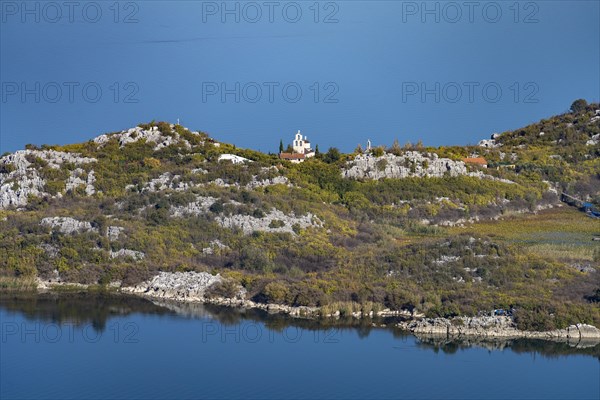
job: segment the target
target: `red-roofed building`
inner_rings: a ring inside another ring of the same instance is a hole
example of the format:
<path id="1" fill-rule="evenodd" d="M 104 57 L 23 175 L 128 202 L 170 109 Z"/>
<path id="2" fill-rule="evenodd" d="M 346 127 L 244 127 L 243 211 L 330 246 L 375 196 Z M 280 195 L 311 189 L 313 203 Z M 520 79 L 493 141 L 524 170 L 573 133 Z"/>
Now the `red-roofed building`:
<path id="1" fill-rule="evenodd" d="M 293 152 L 291 153 L 285 153 L 283 152 L 279 154 L 280 159 L 286 160 L 290 161 L 294 163 L 298 163 L 302 162 L 306 159 L 315 156 L 315 152 L 312 148 L 310 143 L 307 137 L 302 135 L 300 131 L 298 131 L 294 138 L 292 146 Z"/>
<path id="2" fill-rule="evenodd" d="M 294 163 L 299 163 L 304 161 L 306 157 L 305 154 L 293 153 L 280 153 L 279 155 L 280 159 L 286 160 L 290 161 Z"/>

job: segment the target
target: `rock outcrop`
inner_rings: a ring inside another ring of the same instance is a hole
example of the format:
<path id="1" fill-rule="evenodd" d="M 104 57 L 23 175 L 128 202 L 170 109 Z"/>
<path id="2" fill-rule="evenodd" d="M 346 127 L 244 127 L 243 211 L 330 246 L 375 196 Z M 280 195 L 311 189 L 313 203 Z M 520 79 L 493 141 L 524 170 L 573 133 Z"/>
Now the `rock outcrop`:
<path id="1" fill-rule="evenodd" d="M 281 184 L 284 185 L 290 185 L 288 178 L 283 176 L 279 176 L 272 178 L 259 179 L 254 175 L 252 181 L 245 186 L 248 189 L 253 189 L 259 187 L 263 187 Z"/>
<path id="2" fill-rule="evenodd" d="M 75 189 L 81 186 L 85 186 L 85 191 L 86 195 L 91 196 L 95 193 L 95 188 L 93 184 L 96 180 L 94 171 L 93 170 L 88 173 L 86 173 L 82 168 L 78 168 L 72 171 L 66 183 L 65 191 L 67 191 Z"/>
<path id="3" fill-rule="evenodd" d="M 0 209 L 4 209 L 10 207 L 22 207 L 27 205 L 30 197 L 40 197 L 46 194 L 44 188 L 46 183 L 35 170 L 16 173 L 12 172 L 5 177 L 0 174 Z"/>
<path id="4" fill-rule="evenodd" d="M 219 240 L 217 239 L 210 241 L 209 247 L 203 248 L 202 250 L 203 254 L 205 254 L 210 255 L 215 253 L 215 251 L 217 251 L 226 250 L 230 248 Z"/>
<path id="5" fill-rule="evenodd" d="M 268 214 L 261 218 L 248 215 L 243 215 L 221 216 L 216 218 L 216 221 L 223 227 L 231 229 L 238 228 L 242 230 L 244 234 L 250 234 L 255 231 L 274 232 L 288 233 L 295 234 L 294 230 L 294 226 L 304 229 L 310 227 L 322 227 L 323 223 L 315 216 L 311 212 L 303 216 L 287 215 L 281 211 L 273 208 Z"/>
<path id="6" fill-rule="evenodd" d="M 4 209 L 10 207 L 22 207 L 27 205 L 30 197 L 39 197 L 49 195 L 44 190 L 46 182 L 40 175 L 39 167 L 32 164 L 31 160 L 38 160 L 40 164 L 52 169 L 58 169 L 66 163 L 70 163 L 78 165 L 96 162 L 95 158 L 82 157 L 78 154 L 74 153 L 61 152 L 53 150 L 21 150 L 0 158 L 0 209 Z M 93 183 L 95 179 L 92 173 L 84 183 L 91 186 L 91 190 L 93 190 Z M 89 189 L 86 185 L 86 193 Z"/>
<path id="7" fill-rule="evenodd" d="M 408 151 L 401 156 L 387 153 L 381 156 L 376 157 L 369 153 L 357 156 L 354 160 L 347 162 L 346 168 L 341 171 L 344 178 L 377 180 L 386 178 L 393 179 L 399 179 L 412 177 L 425 178 L 423 177 L 468 176 L 483 179 L 488 179 L 509 184 L 514 184 L 515 182 L 485 174 L 480 170 L 472 171 L 468 171 L 465 163 L 461 161 L 456 161 L 445 158 L 440 158 L 436 153 L 422 153 L 414 151 Z"/>
<path id="8" fill-rule="evenodd" d="M 211 205 L 215 203 L 217 200 L 216 198 L 208 196 L 209 197 L 197 196 L 197 200 L 184 206 L 173 206 L 170 208 L 171 216 L 176 217 L 182 217 L 191 215 L 195 216 L 204 214 L 208 212 Z"/>
<path id="9" fill-rule="evenodd" d="M 57 230 L 58 232 L 66 234 L 79 233 L 90 231 L 94 231 L 97 229 L 92 226 L 90 222 L 80 221 L 70 217 L 49 217 L 41 219 L 40 225 L 49 227 L 53 230 Z"/>
<path id="10" fill-rule="evenodd" d="M 479 141 L 478 145 L 479 147 L 492 148 L 496 148 L 501 147 L 501 144 L 497 142 L 497 140 L 500 136 L 501 135 L 497 133 L 493 133 L 490 137 L 490 139 L 486 139 Z M 543 135 L 543 131 L 541 134 Z"/>
<path id="11" fill-rule="evenodd" d="M 41 244 L 37 247 L 44 251 L 49 258 L 53 259 L 57 257 L 59 253 L 59 249 L 56 245 L 45 243 Z"/>
<path id="12" fill-rule="evenodd" d="M 180 175 L 176 175 L 166 172 L 144 184 L 138 186 L 131 184 L 125 187 L 126 190 L 134 191 L 139 190 L 142 192 L 156 192 L 168 190 L 183 191 L 196 187 L 201 187 L 209 185 L 215 185 L 221 187 L 244 187 L 245 189 L 252 190 L 256 188 L 282 184 L 291 186 L 287 177 L 282 176 L 278 176 L 271 178 L 265 178 L 255 175 L 252 176 L 252 180 L 247 184 L 243 186 L 236 182 L 229 183 L 221 178 L 217 178 L 211 181 L 204 183 L 195 183 L 191 181 L 182 181 Z M 193 173 L 207 174 L 208 171 L 198 168 L 190 171 Z"/>
<path id="13" fill-rule="evenodd" d="M 312 317 L 318 315 L 318 308 L 301 306 L 297 307 L 275 304 L 259 303 L 245 299 L 246 295 L 245 289 L 240 287 L 238 293 L 233 298 L 213 297 L 205 297 L 206 292 L 214 285 L 225 280 L 219 274 L 214 275 L 204 272 L 161 272 L 151 280 L 132 287 L 122 287 L 120 291 L 163 301 L 170 300 L 182 303 L 179 307 L 183 307 L 183 303 L 207 303 L 230 307 L 262 309 L 271 313 L 283 313 L 295 317 Z"/>
<path id="14" fill-rule="evenodd" d="M 183 191 L 189 189 L 194 186 L 191 182 L 182 182 L 179 175 L 174 175 L 168 172 L 162 174 L 158 177 L 151 180 L 147 183 L 141 188 L 141 192 L 155 192 L 167 190 Z M 135 188 L 135 184 L 126 186 L 126 190 L 131 190 Z"/>
<path id="15" fill-rule="evenodd" d="M 346 167 L 342 172 L 343 177 L 357 179 L 372 179 L 376 180 L 386 178 L 430 177 L 435 177 L 467 175 L 468 173 L 465 163 L 461 161 L 456 161 L 445 158 L 439 158 L 437 154 L 433 153 L 422 153 L 415 151 L 408 151 L 400 156 L 388 153 L 378 157 L 376 157 L 369 153 L 356 156 L 354 160 L 348 161 Z"/>
<path id="16" fill-rule="evenodd" d="M 118 133 L 100 135 L 92 140 L 102 147 L 112 139 L 118 140 L 119 146 L 122 147 L 128 144 L 143 140 L 147 142 L 155 144 L 154 149 L 155 151 L 174 144 L 183 143 L 187 148 L 191 147 L 190 143 L 181 137 L 176 131 L 169 134 L 165 134 L 159 130 L 158 126 L 154 126 L 149 129 L 145 129 L 138 126 L 137 127 L 122 131 Z M 194 132 L 190 131 L 191 134 L 198 135 L 198 132 Z M 173 129 L 175 125 L 171 125 L 171 129 Z"/>
<path id="17" fill-rule="evenodd" d="M 127 249 L 121 249 L 115 252 L 111 251 L 110 250 L 109 256 L 111 259 L 118 258 L 122 257 L 123 258 L 129 257 L 136 261 L 143 260 L 145 257 L 145 253 L 138 251 Z"/>
<path id="18" fill-rule="evenodd" d="M 596 145 L 600 143 L 600 134 L 596 134 L 590 137 L 592 138 L 590 139 L 586 142 L 586 145 L 591 146 L 592 146 Z"/>
<path id="19" fill-rule="evenodd" d="M 484 317 L 457 317 L 451 320 L 443 318 L 424 319 L 402 322 L 397 325 L 400 328 L 416 334 L 435 335 L 449 337 L 473 336 L 478 337 L 503 338 L 560 339 L 562 338 L 579 340 L 584 339 L 600 339 L 600 329 L 590 325 L 582 324 L 572 325 L 565 329 L 542 332 L 530 331 L 523 331 L 519 330 L 511 317 L 501 316 L 488 316 Z"/>
<path id="20" fill-rule="evenodd" d="M 119 237 L 124 230 L 124 228 L 123 227 L 115 226 L 108 226 L 106 234 L 107 238 L 111 241 L 115 241 L 119 239 Z"/>
<path id="21" fill-rule="evenodd" d="M 27 158 L 33 157 L 41 159 L 50 168 L 55 169 L 59 169 L 63 164 L 70 163 L 78 165 L 96 162 L 98 161 L 94 158 L 83 157 L 79 154 L 75 153 L 62 152 L 54 150 L 19 150 L 0 159 L 0 163 L 5 165 L 10 164 L 19 172 L 23 172 L 28 169 L 31 165 Z"/>
<path id="22" fill-rule="evenodd" d="M 152 297 L 183 301 L 204 301 L 204 296 L 207 290 L 213 285 L 222 281 L 223 279 L 219 274 L 215 275 L 204 272 L 177 272 L 173 273 L 165 272 L 161 272 L 148 282 L 144 282 L 134 287 L 130 287 L 122 288 L 123 291 L 136 294 L 140 294 Z"/>
<path id="23" fill-rule="evenodd" d="M 485 139 L 478 142 L 478 144 L 479 147 L 491 148 L 496 148 L 501 146 L 493 139 Z"/>

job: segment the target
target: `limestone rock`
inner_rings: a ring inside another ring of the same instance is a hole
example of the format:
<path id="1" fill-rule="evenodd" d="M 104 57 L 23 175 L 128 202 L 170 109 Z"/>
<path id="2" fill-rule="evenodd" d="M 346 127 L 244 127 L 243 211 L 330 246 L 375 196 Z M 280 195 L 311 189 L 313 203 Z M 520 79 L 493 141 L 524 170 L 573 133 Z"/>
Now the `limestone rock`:
<path id="1" fill-rule="evenodd" d="M 141 192 L 154 192 L 168 190 L 183 191 L 189 189 L 193 186 L 191 183 L 185 182 L 180 182 L 180 175 L 173 175 L 168 172 L 161 174 L 158 178 L 153 179 L 142 187 Z M 129 185 L 125 188 L 130 190 L 134 188 L 134 185 Z"/>
<path id="2" fill-rule="evenodd" d="M 600 329 L 599 329 L 594 326 L 586 324 L 576 324 L 578 325 L 573 325 L 568 328 L 568 329 L 572 331 L 577 330 L 579 333 L 580 338 L 600 338 Z"/>
<path id="3" fill-rule="evenodd" d="M 82 157 L 78 154 L 74 153 L 69 153 L 52 150 L 21 150 L 0 158 L 0 171 L 5 171 L 0 173 L 0 209 L 4 209 L 10 207 L 21 207 L 27 205 L 29 196 L 40 197 L 48 194 L 44 192 L 46 181 L 42 179 L 39 172 L 36 167 L 27 159 L 33 157 L 42 161 L 48 168 L 59 169 L 64 163 L 71 163 L 79 165 L 98 161 L 93 158 Z M 95 180 L 92 173 L 91 179 L 90 184 Z"/>
<path id="4" fill-rule="evenodd" d="M 30 196 L 39 197 L 45 195 L 44 188 L 46 183 L 34 169 L 28 171 L 15 173 L 15 170 L 9 174 L 0 174 L 0 209 L 4 209 L 10 207 L 21 207 L 27 205 Z M 6 182 L 10 179 L 12 181 Z"/>
<path id="5" fill-rule="evenodd" d="M 94 158 L 83 157 L 79 154 L 75 153 L 62 152 L 53 150 L 31 150 L 19 150 L 0 159 L 0 164 L 10 164 L 14 166 L 17 171 L 23 172 L 29 168 L 31 164 L 27 159 L 28 156 L 32 156 L 40 159 L 47 163 L 48 167 L 55 169 L 59 168 L 66 163 L 71 163 L 77 165 L 90 163 L 98 161 Z"/>
<path id="6" fill-rule="evenodd" d="M 217 199 L 213 197 L 209 197 L 197 196 L 197 200 L 184 206 L 172 206 L 170 210 L 173 217 L 182 217 L 188 215 L 195 215 L 195 216 L 204 214 L 208 212 L 211 205 L 214 204 Z"/>
<path id="7" fill-rule="evenodd" d="M 165 272 L 161 272 L 149 281 L 140 284 L 127 290 L 134 293 L 144 293 L 152 296 L 172 299 L 176 300 L 179 299 L 192 298 L 200 300 L 203 299 L 206 290 L 215 284 L 223 280 L 219 274 L 215 275 L 204 272 L 177 272 L 173 273 Z"/>
<path id="8" fill-rule="evenodd" d="M 500 147 L 500 144 L 497 143 L 496 140 L 492 139 L 485 139 L 480 141 L 479 140 L 478 145 L 479 147 L 490 148 L 495 148 Z"/>
<path id="9" fill-rule="evenodd" d="M 243 215 L 221 216 L 215 219 L 223 227 L 231 229 L 238 228 L 242 230 L 244 234 L 250 234 L 255 231 L 274 232 L 284 232 L 296 235 L 292 226 L 296 225 L 303 229 L 310 227 L 322 227 L 323 223 L 310 212 L 303 216 L 287 215 L 280 210 L 272 209 L 268 214 L 261 218 L 248 215 Z M 275 222 L 280 220 L 280 223 Z"/>
<path id="10" fill-rule="evenodd" d="M 279 176 L 269 179 L 269 178 L 258 180 L 256 176 L 254 176 L 251 182 L 246 185 L 246 189 L 253 189 L 259 187 L 263 187 L 281 184 L 286 185 L 290 184 L 288 178 L 283 176 Z"/>
<path id="11" fill-rule="evenodd" d="M 42 219 L 40 225 L 49 227 L 53 230 L 57 230 L 62 233 L 66 234 L 79 233 L 97 230 L 88 222 L 84 221 L 80 221 L 70 217 L 48 217 Z"/>
<path id="12" fill-rule="evenodd" d="M 106 234 L 107 238 L 111 241 L 115 241 L 119 239 L 120 234 L 124 231 L 124 227 L 114 226 L 108 226 Z"/>
<path id="13" fill-rule="evenodd" d="M 217 239 L 210 241 L 209 247 L 203 248 L 202 250 L 203 254 L 210 255 L 214 254 L 215 250 L 222 250 L 229 249 L 229 247 Z"/>
<path id="14" fill-rule="evenodd" d="M 522 331 L 517 329 L 516 325 L 511 317 L 503 316 L 484 316 L 480 317 L 457 317 L 451 320 L 444 318 L 428 318 L 398 323 L 398 327 L 419 334 L 453 337 L 469 336 L 487 338 L 517 338 L 550 339 L 569 339 L 577 341 L 587 339 L 600 339 L 600 330 L 594 326 L 582 324 L 572 325 L 565 329 L 542 332 L 532 331 Z"/>
<path id="15" fill-rule="evenodd" d="M 348 162 L 342 173 L 344 178 L 363 179 L 401 178 L 414 177 L 435 177 L 467 175 L 467 169 L 463 161 L 455 161 L 445 158 L 440 158 L 434 153 L 427 153 L 423 154 L 416 151 L 408 151 L 399 157 L 393 154 L 385 154 L 379 157 L 376 157 L 369 153 L 357 156 L 354 160 Z"/>
<path id="16" fill-rule="evenodd" d="M 48 257 L 52 259 L 57 257 L 59 253 L 59 249 L 57 246 L 50 244 L 46 243 L 42 243 L 37 247 L 43 250 L 45 250 L 44 251 Z"/>
<path id="17" fill-rule="evenodd" d="M 87 173 L 81 168 L 76 168 L 78 169 L 73 170 L 66 183 L 65 191 L 72 190 L 80 186 L 85 186 L 85 191 L 86 195 L 90 196 L 95 193 L 94 182 L 96 181 L 95 174 L 93 170 Z"/>
<path id="18" fill-rule="evenodd" d="M 177 132 L 167 135 L 162 133 L 156 125 L 147 130 L 137 126 L 137 127 L 122 131 L 119 133 L 101 135 L 92 140 L 100 146 L 103 146 L 112 139 L 118 140 L 120 148 L 128 144 L 136 142 L 143 139 L 147 142 L 155 144 L 154 149 L 155 151 L 174 144 L 183 143 L 187 148 L 191 147 L 190 143 L 181 137 Z M 189 132 L 198 136 L 198 132 Z M 171 128 L 175 127 L 171 124 Z"/>
<path id="19" fill-rule="evenodd" d="M 589 263 L 573 263 L 569 265 L 569 266 L 583 273 L 593 273 L 597 272 L 595 268 Z"/>
<path id="20" fill-rule="evenodd" d="M 111 259 L 123 257 L 123 258 L 127 257 L 131 258 L 136 261 L 143 260 L 145 257 L 145 253 L 138 251 L 127 249 L 121 249 L 117 251 L 116 252 L 110 251 L 109 256 Z"/>

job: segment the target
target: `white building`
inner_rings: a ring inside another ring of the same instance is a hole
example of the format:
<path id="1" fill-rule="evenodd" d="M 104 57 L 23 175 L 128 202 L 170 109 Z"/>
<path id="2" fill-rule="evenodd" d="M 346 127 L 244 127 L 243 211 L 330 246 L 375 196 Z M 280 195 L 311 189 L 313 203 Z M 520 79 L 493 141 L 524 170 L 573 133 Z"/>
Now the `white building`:
<path id="1" fill-rule="evenodd" d="M 311 146 L 310 142 L 306 136 L 303 137 L 299 130 L 295 136 L 292 146 L 294 153 L 299 154 L 304 154 L 306 158 L 313 157 L 315 153 Z"/>
<path id="2" fill-rule="evenodd" d="M 293 163 L 298 163 L 303 162 L 306 158 L 315 157 L 315 151 L 311 147 L 310 142 L 306 136 L 302 136 L 301 132 L 298 131 L 292 143 L 293 153 L 286 153 L 284 152 L 280 153 L 280 158 L 286 160 L 290 161 Z"/>
<path id="3" fill-rule="evenodd" d="M 234 164 L 241 164 L 246 162 L 250 162 L 252 161 L 248 159 L 243 157 L 231 154 L 221 154 L 218 159 L 218 161 L 230 161 Z"/>

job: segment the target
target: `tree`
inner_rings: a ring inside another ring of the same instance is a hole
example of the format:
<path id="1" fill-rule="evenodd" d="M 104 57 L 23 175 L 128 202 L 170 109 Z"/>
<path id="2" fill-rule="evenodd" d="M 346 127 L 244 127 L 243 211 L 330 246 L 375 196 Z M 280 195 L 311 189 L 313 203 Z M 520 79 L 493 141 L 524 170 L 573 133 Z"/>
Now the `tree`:
<path id="1" fill-rule="evenodd" d="M 320 154 L 318 143 L 315 148 L 315 156 L 319 156 L 321 153 Z"/>
<path id="2" fill-rule="evenodd" d="M 224 206 L 222 201 L 217 201 L 213 203 L 209 208 L 210 211 L 216 214 L 222 213 L 224 209 Z"/>
<path id="3" fill-rule="evenodd" d="M 323 160 L 327 163 L 333 163 L 338 161 L 341 157 L 341 153 L 340 153 L 339 149 L 336 148 L 331 146 L 323 158 Z"/>
<path id="4" fill-rule="evenodd" d="M 279 153 L 283 153 L 284 149 L 283 141 L 280 139 L 279 149 Z"/>
<path id="5" fill-rule="evenodd" d="M 266 298 L 269 303 L 274 303 L 279 304 L 284 303 L 289 293 L 289 289 L 285 283 L 281 282 L 274 281 L 267 284 L 263 291 Z"/>
<path id="6" fill-rule="evenodd" d="M 393 143 L 391 147 L 388 149 L 388 153 L 389 152 L 396 155 L 400 155 L 402 151 L 402 149 L 397 138 L 396 138 Z"/>
<path id="7" fill-rule="evenodd" d="M 372 151 L 372 153 L 374 157 L 380 157 L 384 155 L 385 153 L 384 148 L 381 146 L 377 146 L 379 147 L 375 147 Z"/>
<path id="8" fill-rule="evenodd" d="M 584 99 L 578 99 L 573 102 L 570 108 L 570 109 L 573 113 L 577 113 L 585 110 L 588 104 L 586 100 Z"/>

